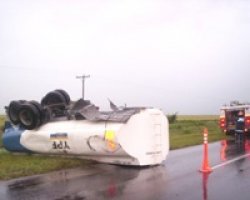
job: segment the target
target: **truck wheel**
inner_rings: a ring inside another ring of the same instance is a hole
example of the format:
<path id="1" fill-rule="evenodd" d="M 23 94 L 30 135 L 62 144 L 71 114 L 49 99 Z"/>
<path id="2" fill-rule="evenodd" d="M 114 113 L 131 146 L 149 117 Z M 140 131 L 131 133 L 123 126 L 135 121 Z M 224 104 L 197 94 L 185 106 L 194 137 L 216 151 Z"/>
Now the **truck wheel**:
<path id="1" fill-rule="evenodd" d="M 67 104 L 65 99 L 63 95 L 58 91 L 54 91 L 47 93 L 45 97 L 41 100 L 41 104 L 43 107 L 46 106 L 53 106 L 53 105 L 57 107 L 61 107 L 61 106 L 65 107 L 66 103 Z"/>
<path id="2" fill-rule="evenodd" d="M 21 100 L 17 101 L 11 101 L 8 108 L 7 113 L 9 118 L 11 122 L 15 125 L 19 124 L 20 121 L 18 115 L 20 109 L 22 104 L 26 102 L 27 101 Z"/>
<path id="3" fill-rule="evenodd" d="M 36 106 L 30 103 L 26 103 L 21 106 L 19 113 L 19 118 L 21 126 L 28 130 L 31 130 L 37 128 L 41 123 L 41 117 L 40 112 Z"/>
<path id="4" fill-rule="evenodd" d="M 64 90 L 60 89 L 58 89 L 54 91 L 58 92 L 63 95 L 64 98 L 67 105 L 69 105 L 70 101 L 70 97 L 68 93 Z"/>
<path id="5" fill-rule="evenodd" d="M 39 112 L 40 118 L 40 122 L 39 126 L 43 124 L 45 121 L 46 116 L 45 118 L 46 114 L 45 116 L 45 110 L 44 110 L 39 102 L 32 100 L 33 101 L 29 101 L 29 105 L 30 104 L 34 105 Z"/>

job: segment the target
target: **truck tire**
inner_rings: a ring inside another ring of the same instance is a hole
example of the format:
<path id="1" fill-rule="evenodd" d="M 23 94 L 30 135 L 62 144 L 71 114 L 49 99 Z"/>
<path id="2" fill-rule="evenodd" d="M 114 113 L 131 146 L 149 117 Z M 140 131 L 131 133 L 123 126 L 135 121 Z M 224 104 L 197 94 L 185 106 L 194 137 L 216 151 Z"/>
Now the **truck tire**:
<path id="1" fill-rule="evenodd" d="M 67 105 L 65 97 L 58 91 L 54 91 L 47 93 L 45 97 L 41 100 L 41 104 L 43 107 L 46 106 L 52 106 L 61 107 L 65 107 L 65 105 Z"/>
<path id="2" fill-rule="evenodd" d="M 21 107 L 23 103 L 27 102 L 23 100 L 18 100 L 20 101 L 11 101 L 8 107 L 7 113 L 10 120 L 14 125 L 18 125 L 20 121 L 18 115 Z"/>
<path id="3" fill-rule="evenodd" d="M 19 114 L 20 125 L 24 128 L 28 130 L 31 130 L 37 128 L 41 123 L 41 117 L 39 109 L 34 105 L 31 103 L 25 103 L 27 104 L 23 104 L 20 109 Z"/>
<path id="4" fill-rule="evenodd" d="M 33 101 L 29 101 L 29 105 L 30 104 L 34 105 L 39 112 L 40 118 L 40 122 L 39 126 L 43 124 L 45 121 L 46 116 L 45 111 L 42 107 L 40 103 L 36 101 L 32 100 Z"/>
<path id="5" fill-rule="evenodd" d="M 64 90 L 60 89 L 58 89 L 54 91 L 61 93 L 63 96 L 67 105 L 69 105 L 70 101 L 70 97 L 68 93 Z"/>

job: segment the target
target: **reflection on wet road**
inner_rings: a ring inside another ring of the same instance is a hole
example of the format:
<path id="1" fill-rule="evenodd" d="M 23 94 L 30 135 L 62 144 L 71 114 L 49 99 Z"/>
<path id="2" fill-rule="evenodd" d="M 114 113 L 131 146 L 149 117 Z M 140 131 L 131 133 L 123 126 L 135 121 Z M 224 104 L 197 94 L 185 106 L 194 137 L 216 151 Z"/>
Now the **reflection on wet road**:
<path id="1" fill-rule="evenodd" d="M 202 151 L 202 145 L 173 151 L 172 150 L 166 162 L 162 165 L 153 167 L 137 168 L 126 167 L 102 164 L 96 164 L 83 169 L 65 170 L 44 175 L 12 180 L 5 182 L 0 182 L 0 199 L 11 200 L 40 200 L 44 199 L 65 200 L 98 199 L 170 199 L 174 200 L 183 199 L 188 200 L 201 199 L 205 200 L 212 199 L 249 199 L 250 178 L 250 157 L 246 156 L 241 159 L 235 161 L 217 168 L 210 174 L 204 175 L 197 170 L 201 167 Z M 211 166 L 216 166 L 236 158 L 239 156 L 250 154 L 250 140 L 241 141 L 225 140 L 220 142 L 209 144 L 209 157 Z"/>

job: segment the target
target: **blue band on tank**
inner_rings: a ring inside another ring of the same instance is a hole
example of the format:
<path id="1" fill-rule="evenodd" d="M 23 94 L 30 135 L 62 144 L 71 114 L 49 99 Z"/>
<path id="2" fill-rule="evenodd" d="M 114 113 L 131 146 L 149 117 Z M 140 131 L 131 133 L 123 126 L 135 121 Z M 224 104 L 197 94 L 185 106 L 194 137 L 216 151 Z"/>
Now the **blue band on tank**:
<path id="1" fill-rule="evenodd" d="M 4 133 L 2 138 L 3 140 L 3 145 L 6 150 L 14 152 L 28 152 L 30 153 L 31 151 L 27 149 L 23 146 L 21 145 L 20 140 L 22 134 L 25 130 L 17 126 L 15 127 L 10 124 L 10 122 L 6 122 L 5 124 L 5 128 Z"/>

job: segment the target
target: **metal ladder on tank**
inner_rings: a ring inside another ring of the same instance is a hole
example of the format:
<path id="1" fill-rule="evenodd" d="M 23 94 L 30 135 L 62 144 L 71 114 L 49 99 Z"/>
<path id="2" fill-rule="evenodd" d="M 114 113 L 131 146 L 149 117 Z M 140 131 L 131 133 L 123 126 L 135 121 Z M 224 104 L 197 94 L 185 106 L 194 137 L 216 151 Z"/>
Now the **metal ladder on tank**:
<path id="1" fill-rule="evenodd" d="M 153 115 L 154 121 L 154 140 L 155 142 L 154 147 L 154 151 L 157 152 L 161 152 L 160 154 L 156 156 L 156 155 L 154 156 L 155 160 L 155 163 L 158 156 L 160 156 L 162 160 L 162 143 L 161 128 L 161 124 L 159 120 L 161 120 L 161 116 L 157 114 L 158 115 Z"/>

